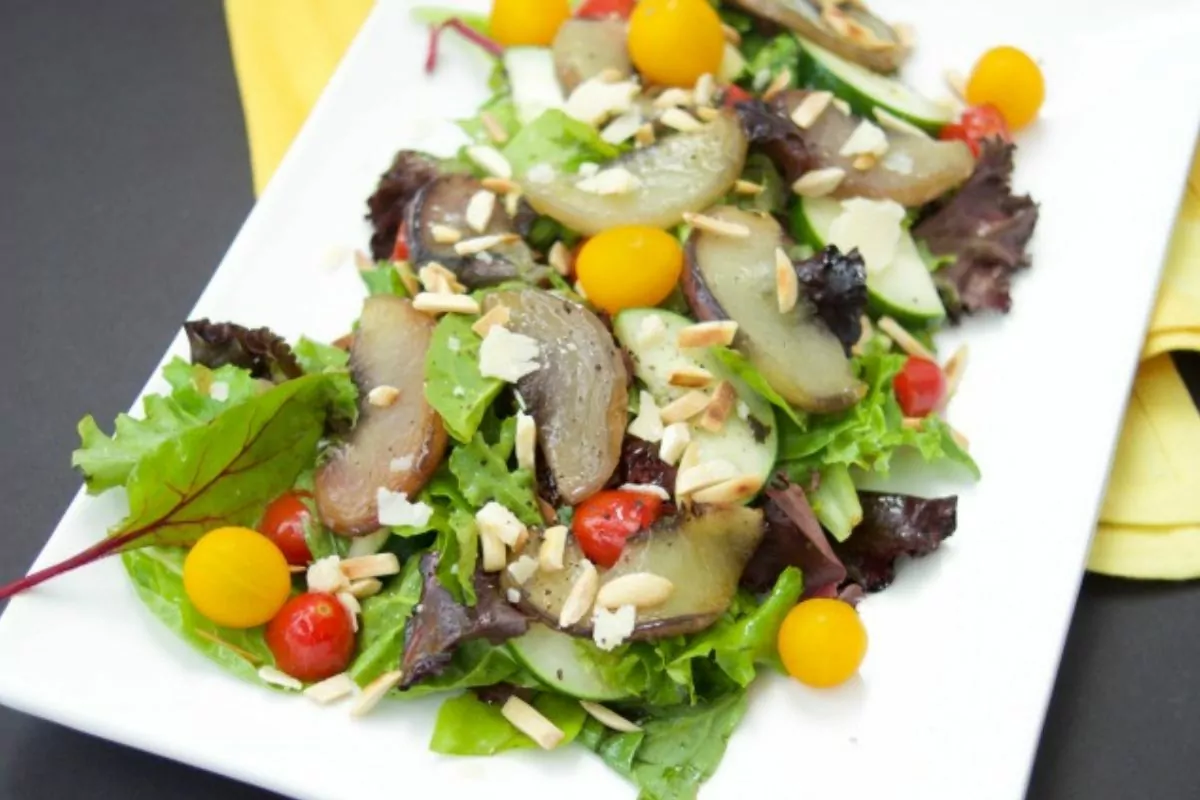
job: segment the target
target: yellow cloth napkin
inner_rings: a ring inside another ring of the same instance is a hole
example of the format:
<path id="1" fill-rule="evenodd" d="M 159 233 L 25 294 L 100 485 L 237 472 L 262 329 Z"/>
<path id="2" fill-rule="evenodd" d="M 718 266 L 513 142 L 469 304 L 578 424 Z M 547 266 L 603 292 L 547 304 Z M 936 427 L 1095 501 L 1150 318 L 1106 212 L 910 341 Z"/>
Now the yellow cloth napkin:
<path id="1" fill-rule="evenodd" d="M 1089 566 L 1093 571 L 1135 578 L 1182 579 L 1200 577 L 1200 417 L 1166 352 L 1173 350 L 1200 350 L 1200 156 L 1192 167 L 1187 196 L 1173 239 L 1169 259 L 1117 455 Z M 371 7 L 371 0 L 225 0 L 226 14 L 249 137 L 256 192 L 263 189 Z"/>

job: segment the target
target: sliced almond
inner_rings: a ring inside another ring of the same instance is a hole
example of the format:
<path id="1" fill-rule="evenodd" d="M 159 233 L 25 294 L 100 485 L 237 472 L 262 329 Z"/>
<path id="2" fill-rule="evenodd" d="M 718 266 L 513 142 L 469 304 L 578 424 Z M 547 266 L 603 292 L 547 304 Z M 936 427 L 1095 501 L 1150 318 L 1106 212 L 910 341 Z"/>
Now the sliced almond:
<path id="1" fill-rule="evenodd" d="M 489 311 L 478 319 L 472 326 L 472 331 L 479 335 L 481 338 L 485 338 L 493 326 L 505 326 L 510 321 L 511 315 L 510 309 L 506 305 L 498 304 L 492 307 Z"/>
<path id="2" fill-rule="evenodd" d="M 358 618 L 362 611 L 361 605 L 356 597 L 348 592 L 341 592 L 336 595 L 338 600 L 346 611 L 350 619 L 353 631 L 357 633 L 359 629 L 359 623 Z"/>
<path id="3" fill-rule="evenodd" d="M 538 571 L 539 565 L 539 560 L 527 555 L 523 555 L 507 566 L 507 570 L 514 582 L 518 585 L 524 585 Z"/>
<path id="4" fill-rule="evenodd" d="M 258 675 L 261 680 L 268 684 L 292 691 L 300 691 L 304 688 L 302 682 L 295 678 L 270 665 L 264 665 L 258 669 Z"/>
<path id="5" fill-rule="evenodd" d="M 674 585 L 669 579 L 647 572 L 625 574 L 612 580 L 600 587 L 596 597 L 596 606 L 611 610 L 624 605 L 631 605 L 637 608 L 648 608 L 660 605 L 670 597 L 674 590 Z"/>
<path id="6" fill-rule="evenodd" d="M 628 426 L 627 431 L 632 435 L 647 442 L 657 442 L 661 439 L 663 428 L 661 416 L 661 411 L 648 391 L 642 390 L 639 393 L 639 400 L 638 413 Z"/>
<path id="7" fill-rule="evenodd" d="M 578 567 L 578 571 L 571 589 L 562 607 L 558 621 L 560 628 L 567 628 L 576 624 L 590 612 L 594 604 L 599 585 L 599 577 L 596 569 L 590 560 L 583 559 Z"/>
<path id="8" fill-rule="evenodd" d="M 400 396 L 400 390 L 394 386 L 383 385 L 375 387 L 368 392 L 367 398 L 370 405 L 380 408 L 387 408 L 395 404 Z"/>
<path id="9" fill-rule="evenodd" d="M 429 262 L 421 267 L 418 274 L 418 279 L 428 292 L 465 293 L 465 286 L 459 282 L 457 275 L 441 264 L 436 262 Z"/>
<path id="10" fill-rule="evenodd" d="M 686 212 L 683 216 L 685 222 L 693 227 L 713 234 L 737 238 L 748 238 L 750 234 L 749 228 L 743 224 L 729 222 L 701 214 Z"/>
<path id="11" fill-rule="evenodd" d="M 614 67 L 607 67 L 599 72 L 597 76 L 599 80 L 605 83 L 616 83 L 621 81 L 626 77 L 626 73 Z"/>
<path id="12" fill-rule="evenodd" d="M 565 733 L 532 706 L 514 694 L 505 703 L 501 710 L 501 715 L 516 728 L 546 750 L 552 750 L 564 741 Z"/>
<path id="13" fill-rule="evenodd" d="M 699 465 L 701 457 L 700 447 L 698 442 L 693 441 L 689 443 L 680 459 L 678 467 L 679 471 L 690 469 Z"/>
<path id="14" fill-rule="evenodd" d="M 677 87 L 672 87 L 664 90 L 656 97 L 653 104 L 655 108 L 662 109 L 669 109 L 684 106 L 690 106 L 694 104 L 694 98 L 693 93 L 689 90 Z"/>
<path id="15" fill-rule="evenodd" d="M 538 561 L 540 569 L 547 572 L 557 572 L 563 569 L 563 561 L 567 532 L 567 528 L 562 525 L 555 525 L 545 529 L 542 536 L 542 543 L 538 555 Z"/>
<path id="16" fill-rule="evenodd" d="M 305 696 L 321 705 L 326 705 L 357 693 L 359 686 L 345 673 L 340 673 L 312 685 L 302 692 Z"/>
<path id="17" fill-rule="evenodd" d="M 762 193 L 765 189 L 764 185 L 743 179 L 735 181 L 734 188 L 735 193 L 745 196 L 756 196 Z"/>
<path id="18" fill-rule="evenodd" d="M 466 147 L 466 155 L 468 159 L 493 176 L 508 179 L 513 178 L 513 172 L 511 164 L 496 148 L 484 145 Z"/>
<path id="19" fill-rule="evenodd" d="M 882 128 L 868 120 L 862 119 L 858 125 L 839 149 L 839 154 L 845 157 L 851 157 L 868 154 L 878 157 L 884 156 L 888 148 L 888 139 Z"/>
<path id="20" fill-rule="evenodd" d="M 664 407 L 660 411 L 660 418 L 665 426 L 685 422 L 703 411 L 709 403 L 709 398 L 705 393 L 697 391 L 691 391 Z"/>
<path id="21" fill-rule="evenodd" d="M 481 186 L 485 189 L 498 194 L 506 195 L 512 193 L 519 192 L 520 188 L 518 184 L 509 179 L 494 177 L 486 177 L 480 180 Z"/>
<path id="22" fill-rule="evenodd" d="M 414 309 L 431 314 L 455 313 L 471 315 L 480 314 L 479 302 L 468 295 L 422 292 L 413 297 L 412 305 Z"/>
<path id="23" fill-rule="evenodd" d="M 387 552 L 342 560 L 339 565 L 343 575 L 351 582 L 369 578 L 377 578 L 399 574 L 401 567 L 398 557 L 393 553 Z"/>
<path id="24" fill-rule="evenodd" d="M 883 107 L 878 106 L 873 109 L 874 116 L 882 128 L 922 138 L 929 139 L 928 133 L 915 125 L 897 116 Z"/>
<path id="25" fill-rule="evenodd" d="M 505 144 L 509 138 L 507 131 L 494 115 L 487 111 L 480 112 L 480 120 L 489 138 L 496 144 Z"/>
<path id="26" fill-rule="evenodd" d="M 712 122 L 719 118 L 722 114 L 720 110 L 716 108 L 708 106 L 700 106 L 695 109 L 696 117 L 702 122 Z"/>
<path id="27" fill-rule="evenodd" d="M 514 243 L 520 239 L 519 235 L 511 233 L 481 236 L 461 241 L 454 245 L 455 253 L 461 256 L 476 255 L 501 245 Z"/>
<path id="28" fill-rule="evenodd" d="M 791 70 L 787 68 L 783 68 L 773 79 L 762 93 L 762 101 L 769 102 L 777 95 L 789 87 L 792 80 L 792 74 Z"/>
<path id="29" fill-rule="evenodd" d="M 936 356 L 918 340 L 893 319 L 885 316 L 878 321 L 877 327 L 886 334 L 907 354 L 936 362 Z"/>
<path id="30" fill-rule="evenodd" d="M 745 475 L 726 481 L 722 482 L 692 494 L 691 499 L 697 503 L 716 505 L 729 505 L 743 502 L 757 494 L 764 485 L 760 477 L 752 475 Z"/>
<path id="31" fill-rule="evenodd" d="M 496 203 L 496 196 L 493 192 L 483 189 L 475 193 L 468 202 L 464 217 L 469 227 L 476 233 L 482 233 L 487 230 L 494 212 Z"/>
<path id="32" fill-rule="evenodd" d="M 435 242 L 441 244 L 454 244 L 462 240 L 462 232 L 452 227 L 441 224 L 432 224 L 429 229 L 432 237 Z"/>
<path id="33" fill-rule="evenodd" d="M 799 128 L 808 129 L 816 122 L 829 106 L 834 98 L 833 93 L 828 91 L 813 91 L 808 94 L 797 106 L 791 115 L 791 119 Z"/>
<path id="34" fill-rule="evenodd" d="M 480 541 L 482 557 L 482 569 L 486 572 L 492 573 L 502 571 L 507 564 L 507 554 L 505 544 L 493 533 L 486 531 L 480 531 Z"/>
<path id="35" fill-rule="evenodd" d="M 697 80 L 693 89 L 693 98 L 696 105 L 703 107 L 712 105 L 715 93 L 716 85 L 714 77 L 711 73 L 704 73 Z"/>
<path id="36" fill-rule="evenodd" d="M 577 183 L 575 187 L 581 191 L 602 196 L 630 194 L 640 187 L 640 181 L 626 168 L 617 166 L 606 169 Z"/>
<path id="37" fill-rule="evenodd" d="M 519 213 L 522 196 L 520 192 L 510 192 L 504 196 L 504 205 L 506 213 L 511 217 L 516 217 Z"/>
<path id="38" fill-rule="evenodd" d="M 352 582 L 347 590 L 349 594 L 359 600 L 362 600 L 377 594 L 382 590 L 382 582 L 374 578 L 368 578 Z"/>
<path id="39" fill-rule="evenodd" d="M 713 459 L 693 467 L 681 468 L 678 474 L 676 486 L 676 496 L 690 495 L 701 490 L 738 477 L 737 469 L 729 462 L 722 459 Z"/>
<path id="40" fill-rule="evenodd" d="M 852 166 L 855 170 L 862 171 L 866 171 L 874 168 L 878 162 L 878 158 L 875 154 L 865 153 L 855 157 L 852 162 Z"/>
<path id="41" fill-rule="evenodd" d="M 827 196 L 837 189 L 844 180 L 846 173 L 841 167 L 828 167 L 807 172 L 795 181 L 792 185 L 793 192 L 800 196 L 813 198 Z"/>
<path id="42" fill-rule="evenodd" d="M 558 274 L 567 277 L 570 273 L 570 253 L 566 246 L 560 241 L 555 241 L 551 247 L 548 254 L 548 263 Z"/>
<path id="43" fill-rule="evenodd" d="M 644 484 L 626 483 L 619 486 L 619 490 L 629 492 L 644 494 L 654 496 L 666 501 L 670 501 L 670 495 L 668 491 L 662 487 L 655 484 Z"/>
<path id="44" fill-rule="evenodd" d="M 852 111 L 851 107 L 848 102 L 835 96 L 831 102 L 834 108 L 838 109 L 842 113 L 847 116 L 851 115 Z"/>
<path id="45" fill-rule="evenodd" d="M 659 451 L 659 458 L 670 466 L 677 463 L 691 440 L 689 426 L 683 422 L 677 422 L 665 427 Z"/>
<path id="46" fill-rule="evenodd" d="M 742 42 L 742 38 L 739 32 L 734 28 L 726 23 L 722 23 L 722 32 L 727 42 L 736 46 L 740 46 Z"/>
<path id="47" fill-rule="evenodd" d="M 799 283 L 795 268 L 791 259 L 782 247 L 777 247 L 775 253 L 775 275 L 778 309 L 781 314 L 790 313 L 795 307 L 798 301 L 799 289 Z"/>
<path id="48" fill-rule="evenodd" d="M 398 686 L 403 676 L 401 671 L 397 670 L 385 673 L 374 680 L 364 688 L 350 710 L 351 717 L 361 717 L 371 712 L 388 693 Z"/>
<path id="49" fill-rule="evenodd" d="M 536 424 L 532 416 L 519 412 L 517 416 L 515 443 L 515 449 L 518 467 L 532 472 L 536 469 L 535 459 L 537 435 Z"/>
<path id="50" fill-rule="evenodd" d="M 739 325 L 733 320 L 720 320 L 693 324 L 682 329 L 678 334 L 677 343 L 680 348 L 696 348 L 716 346 L 729 346 L 735 338 Z"/>
<path id="51" fill-rule="evenodd" d="M 393 266 L 400 278 L 402 284 L 410 296 L 415 296 L 420 290 L 420 286 L 419 281 L 410 264 L 405 260 L 400 262 L 395 262 Z"/>
<path id="52" fill-rule="evenodd" d="M 641 114 L 634 109 L 611 120 L 600 133 L 601 139 L 611 144 L 619 145 L 634 137 L 643 122 Z"/>
<path id="53" fill-rule="evenodd" d="M 637 131 L 634 136 L 635 142 L 640 146 L 644 147 L 654 143 L 656 139 L 654 128 L 652 123 L 646 122 Z"/>
<path id="54" fill-rule="evenodd" d="M 700 388 L 710 385 L 715 377 L 711 372 L 702 368 L 693 366 L 682 366 L 672 369 L 668 376 L 668 383 L 673 386 L 688 388 Z"/>
<path id="55" fill-rule="evenodd" d="M 605 706 L 586 700 L 581 700 L 580 704 L 587 713 L 599 722 L 610 729 L 624 733 L 632 733 L 642 731 L 641 727 L 623 717 Z"/>
<path id="56" fill-rule="evenodd" d="M 964 344 L 958 348 L 955 352 L 946 362 L 943 368 L 946 378 L 946 389 L 943 398 L 938 407 L 939 412 L 944 410 L 956 393 L 964 376 L 969 354 L 968 347 Z"/>
<path id="57" fill-rule="evenodd" d="M 711 432 L 719 432 L 733 411 L 738 398 L 736 390 L 730 382 L 722 380 L 717 386 L 710 402 L 703 413 L 698 423 L 700 427 Z"/>
<path id="58" fill-rule="evenodd" d="M 662 113 L 658 120 L 665 126 L 680 132 L 689 133 L 703 130 L 703 124 L 698 119 L 682 109 L 676 108 L 670 108 Z"/>
<path id="59" fill-rule="evenodd" d="M 860 317 L 861 333 L 859 339 L 852 348 L 853 355 L 861 355 L 865 350 L 867 343 L 871 340 L 874 335 L 874 327 L 869 317 L 865 314 Z"/>

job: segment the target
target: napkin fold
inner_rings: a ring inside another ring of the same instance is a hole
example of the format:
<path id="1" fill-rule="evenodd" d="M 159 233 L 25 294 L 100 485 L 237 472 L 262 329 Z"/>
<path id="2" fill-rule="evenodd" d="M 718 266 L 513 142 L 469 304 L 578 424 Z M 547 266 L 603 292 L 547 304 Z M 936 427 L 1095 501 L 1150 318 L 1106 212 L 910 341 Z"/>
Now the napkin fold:
<path id="1" fill-rule="evenodd" d="M 1186 579 L 1200 577 L 1200 417 L 1168 354 L 1172 350 L 1200 350 L 1200 157 L 1194 162 L 1135 385 L 1088 566 L 1096 572 L 1138 579 Z M 372 0 L 224 0 L 232 53 L 245 116 L 256 193 L 264 188 L 372 6 Z"/>

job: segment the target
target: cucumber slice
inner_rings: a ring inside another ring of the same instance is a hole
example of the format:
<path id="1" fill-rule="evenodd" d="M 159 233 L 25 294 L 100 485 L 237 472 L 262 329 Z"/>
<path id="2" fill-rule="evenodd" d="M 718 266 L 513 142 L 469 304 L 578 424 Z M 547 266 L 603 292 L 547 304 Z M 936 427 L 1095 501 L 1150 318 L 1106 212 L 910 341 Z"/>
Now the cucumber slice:
<path id="1" fill-rule="evenodd" d="M 917 327 L 931 327 L 942 321 L 946 313 L 932 276 L 922 258 L 910 233 L 902 230 L 895 257 L 889 266 L 875 271 L 868 270 L 868 294 L 871 307 L 876 314 L 894 316 L 898 321 Z M 840 201 L 827 198 L 801 198 L 792 211 L 792 230 L 794 235 L 817 249 L 823 248 L 828 244 L 833 223 L 842 212 Z"/>
<path id="2" fill-rule="evenodd" d="M 874 122 L 874 108 L 882 108 L 936 136 L 945 125 L 954 121 L 953 111 L 917 93 L 896 79 L 872 71 L 858 64 L 849 61 L 799 36 L 801 47 L 799 66 L 799 78 L 801 85 L 830 91 L 848 102 L 855 113 Z"/>
<path id="3" fill-rule="evenodd" d="M 627 698 L 628 693 L 604 680 L 585 657 L 582 648 L 586 646 L 586 641 L 552 629 L 542 624 L 531 624 L 527 633 L 509 641 L 508 645 L 515 658 L 548 687 L 561 693 L 584 700 L 611 701 Z"/>
<path id="4" fill-rule="evenodd" d="M 558 80 L 551 49 L 541 47 L 511 47 L 505 49 L 503 59 L 504 67 L 509 79 L 512 95 L 518 118 L 522 125 L 529 124 L 547 110 L 562 108 L 564 103 L 563 93 Z"/>
<path id="5" fill-rule="evenodd" d="M 761 476 L 764 487 L 770 476 L 776 460 L 778 440 L 774 409 L 769 403 L 734 376 L 714 357 L 705 350 L 697 349 L 682 350 L 677 344 L 678 333 L 694 321 L 675 313 L 659 309 L 632 309 L 620 313 L 614 321 L 614 333 L 633 358 L 636 377 L 644 384 L 661 407 L 689 391 L 668 385 L 668 376 L 673 369 L 685 366 L 699 367 L 732 384 L 745 408 L 745 416 L 739 413 L 732 414 L 718 433 L 692 427 L 691 440 L 699 448 L 700 462 L 721 459 L 733 464 L 741 475 Z M 648 342 L 642 334 L 644 321 L 655 315 L 662 321 L 662 330 Z"/>

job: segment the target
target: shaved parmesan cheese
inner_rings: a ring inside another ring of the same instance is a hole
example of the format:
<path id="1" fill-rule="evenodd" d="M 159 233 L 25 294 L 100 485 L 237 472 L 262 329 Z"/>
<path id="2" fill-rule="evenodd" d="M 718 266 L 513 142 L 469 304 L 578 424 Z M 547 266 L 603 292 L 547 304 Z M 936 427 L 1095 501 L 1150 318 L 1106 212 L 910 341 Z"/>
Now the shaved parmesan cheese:
<path id="1" fill-rule="evenodd" d="M 842 213 L 831 223 L 829 241 L 845 253 L 856 247 L 862 256 L 868 273 L 875 273 L 887 268 L 893 262 L 902 232 L 901 224 L 905 216 L 905 208 L 892 200 L 873 200 L 862 198 L 852 198 L 842 202 Z"/>
<path id="2" fill-rule="evenodd" d="M 509 547 L 514 547 L 526 530 L 525 525 L 506 507 L 494 501 L 490 501 L 476 513 L 475 518 L 482 534 L 492 535 Z"/>
<path id="3" fill-rule="evenodd" d="M 637 83 L 630 81 L 611 83 L 596 77 L 579 84 L 568 98 L 564 109 L 567 115 L 593 126 L 597 126 L 610 117 L 625 113 L 631 109 L 634 97 L 638 94 L 640 88 Z"/>
<path id="4" fill-rule="evenodd" d="M 381 486 L 377 491 L 378 520 L 380 524 L 386 526 L 423 528 L 429 523 L 433 510 L 430 506 L 422 502 L 413 503 L 408 500 L 406 493 L 400 492 L 393 492 Z"/>
<path id="5" fill-rule="evenodd" d="M 301 691 L 303 688 L 303 684 L 295 678 L 283 672 L 272 666 L 264 666 L 259 668 L 258 673 L 260 679 L 269 684 L 292 691 Z"/>
<path id="6" fill-rule="evenodd" d="M 349 581 L 343 573 L 340 566 L 340 559 L 336 554 L 314 561 L 308 568 L 306 577 L 307 587 L 310 592 L 320 592 L 334 594 L 346 590 L 349 586 Z"/>
<path id="7" fill-rule="evenodd" d="M 540 368 L 537 358 L 540 354 L 540 346 L 536 340 L 522 334 L 515 333 L 498 325 L 490 328 L 480 347 L 479 361 L 480 371 L 484 377 L 494 377 L 512 383 Z"/>
<path id="8" fill-rule="evenodd" d="M 633 632 L 636 622 L 636 608 L 631 605 L 623 605 L 613 611 L 597 607 L 593 616 L 593 639 L 597 646 L 606 651 L 611 651 L 628 639 Z"/>
<path id="9" fill-rule="evenodd" d="M 663 435 L 663 423 L 660 410 L 649 392 L 642 390 L 639 394 L 639 408 L 637 417 L 629 424 L 628 430 L 630 434 L 648 442 L 659 442 Z"/>
<path id="10" fill-rule="evenodd" d="M 519 585 L 523 585 L 538 571 L 539 563 L 537 559 L 527 555 L 523 555 L 515 561 L 507 566 L 508 571 L 513 580 Z"/>

